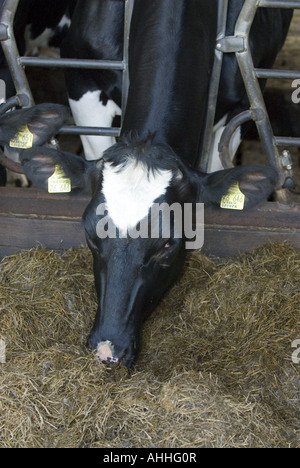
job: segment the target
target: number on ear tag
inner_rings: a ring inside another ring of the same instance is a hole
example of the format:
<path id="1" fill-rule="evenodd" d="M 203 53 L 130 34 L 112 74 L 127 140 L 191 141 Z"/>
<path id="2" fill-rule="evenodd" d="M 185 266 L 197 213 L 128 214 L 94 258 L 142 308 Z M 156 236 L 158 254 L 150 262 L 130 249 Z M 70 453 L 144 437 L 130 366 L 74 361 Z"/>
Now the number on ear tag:
<path id="1" fill-rule="evenodd" d="M 33 144 L 33 139 L 34 135 L 29 130 L 27 125 L 23 125 L 25 126 L 20 127 L 18 131 L 14 137 L 10 140 L 9 145 L 9 146 L 13 148 L 26 149 L 32 148 Z"/>
<path id="2" fill-rule="evenodd" d="M 222 197 L 221 202 L 221 208 L 223 209 L 240 210 L 240 211 L 244 210 L 245 200 L 245 196 L 240 190 L 238 182 L 235 183 L 235 184 L 231 186 L 227 194 Z"/>
<path id="3" fill-rule="evenodd" d="M 61 166 L 60 165 L 56 165 L 54 174 L 48 179 L 48 193 L 52 194 L 59 193 L 70 193 L 72 188 L 71 183 L 71 179 L 67 178 Z"/>

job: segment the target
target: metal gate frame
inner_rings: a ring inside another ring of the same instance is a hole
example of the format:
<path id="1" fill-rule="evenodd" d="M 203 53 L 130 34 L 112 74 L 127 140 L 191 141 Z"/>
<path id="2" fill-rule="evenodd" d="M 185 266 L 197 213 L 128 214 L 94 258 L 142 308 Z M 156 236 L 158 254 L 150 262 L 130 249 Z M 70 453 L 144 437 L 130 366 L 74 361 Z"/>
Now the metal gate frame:
<path id="1" fill-rule="evenodd" d="M 223 58 L 225 53 L 235 53 L 250 103 L 250 109 L 236 116 L 226 127 L 221 138 L 219 146 L 220 158 L 224 168 L 232 167 L 232 156 L 229 151 L 231 139 L 239 126 L 251 120 L 255 122 L 263 148 L 269 164 L 280 173 L 280 184 L 283 189 L 277 191 L 277 200 L 283 203 L 289 203 L 289 193 L 286 189 L 293 187 L 293 181 L 292 164 L 289 151 L 285 150 L 280 155 L 278 146 L 300 146 L 300 138 L 275 137 L 274 135 L 259 82 L 259 78 L 288 79 L 300 79 L 300 71 L 255 69 L 249 43 L 250 31 L 258 8 L 275 8 L 300 9 L 300 0 L 246 0 L 238 18 L 235 28 L 234 36 L 226 36 L 226 23 L 228 8 L 228 0 L 219 0 L 219 20 L 215 59 L 209 96 L 208 113 L 203 150 L 203 158 L 200 164 L 200 168 L 203 172 L 207 172 L 211 143 L 210 136 L 213 130 L 215 115 Z"/>
<path id="2" fill-rule="evenodd" d="M 125 14 L 124 21 L 124 36 L 123 61 L 107 60 L 67 59 L 58 59 L 25 57 L 21 57 L 17 47 L 13 28 L 14 20 L 19 0 L 5 0 L 3 6 L 0 19 L 0 40 L 10 71 L 16 90 L 16 96 L 8 100 L 4 105 L 0 106 L 0 113 L 4 113 L 7 110 L 15 106 L 24 107 L 33 107 L 34 101 L 24 68 L 29 66 L 34 67 L 99 69 L 116 70 L 122 71 L 122 102 L 121 106 L 123 116 L 127 102 L 129 85 L 128 58 L 130 25 L 134 2 L 134 0 L 124 0 L 124 7 Z M 108 136 L 119 137 L 121 129 L 117 128 L 66 126 L 59 130 L 61 134 L 104 136 Z"/>
<path id="3" fill-rule="evenodd" d="M 280 182 L 282 187 L 289 188 L 293 185 L 292 172 L 292 164 L 287 150 L 279 154 L 278 146 L 300 146 L 300 138 L 286 138 L 274 136 L 270 121 L 259 82 L 259 78 L 295 79 L 300 78 L 300 72 L 294 71 L 267 70 L 255 69 L 249 44 L 250 31 L 258 8 L 279 8 L 300 9 L 300 0 L 245 0 L 244 4 L 236 24 L 234 36 L 226 37 L 226 30 L 228 4 L 229 0 L 218 0 L 218 30 L 214 65 L 210 87 L 201 162 L 199 160 L 199 169 L 203 172 L 207 172 L 211 143 L 211 138 L 214 122 L 224 53 L 235 53 L 242 75 L 250 103 L 250 109 L 234 118 L 227 126 L 222 136 L 219 147 L 220 157 L 224 168 L 232 167 L 231 156 L 229 152 L 230 141 L 236 130 L 240 125 L 251 120 L 255 122 L 269 164 L 277 169 L 280 175 Z M 0 112 L 4 112 L 8 109 L 17 105 L 21 107 L 30 107 L 35 104 L 24 70 L 24 66 L 121 70 L 123 74 L 122 87 L 122 112 L 123 116 L 126 108 L 129 84 L 128 61 L 128 49 L 131 17 L 135 0 L 125 0 L 124 47 L 122 61 L 36 58 L 19 56 L 13 30 L 13 23 L 19 0 L 5 0 L 0 20 L 0 39 L 11 73 L 15 86 L 17 95 L 0 107 Z M 61 129 L 60 133 L 69 134 L 119 137 L 121 128 L 105 128 L 68 126 Z M 288 190 L 278 190 L 278 200 L 284 203 L 288 203 Z"/>

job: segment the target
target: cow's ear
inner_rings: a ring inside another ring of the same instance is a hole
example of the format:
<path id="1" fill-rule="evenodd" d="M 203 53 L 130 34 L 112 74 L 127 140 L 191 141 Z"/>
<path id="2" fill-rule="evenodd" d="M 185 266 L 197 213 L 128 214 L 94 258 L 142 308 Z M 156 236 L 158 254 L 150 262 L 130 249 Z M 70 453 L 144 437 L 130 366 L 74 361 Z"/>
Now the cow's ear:
<path id="1" fill-rule="evenodd" d="M 200 179 L 200 189 L 198 201 L 205 204 L 211 204 L 220 206 L 220 208 L 238 210 L 249 209 L 268 198 L 273 192 L 278 182 L 279 177 L 277 172 L 273 168 L 265 166 L 240 166 L 234 168 L 216 172 L 208 175 Z"/>
<path id="2" fill-rule="evenodd" d="M 59 151 L 52 148 L 44 147 L 40 148 L 36 147 L 22 152 L 21 157 L 21 161 L 22 167 L 26 175 L 34 185 L 46 192 L 54 194 L 61 194 L 74 192 L 89 193 L 91 189 L 90 176 L 94 163 L 88 162 L 82 158 L 72 154 Z"/>
<path id="3" fill-rule="evenodd" d="M 22 149 L 27 149 L 35 146 L 39 146 L 43 145 L 56 135 L 62 126 L 70 116 L 70 112 L 68 108 L 62 105 L 56 104 L 41 104 L 31 108 L 18 110 L 7 113 L 0 117 L 0 142 L 4 145 L 6 144 L 9 148 Z"/>

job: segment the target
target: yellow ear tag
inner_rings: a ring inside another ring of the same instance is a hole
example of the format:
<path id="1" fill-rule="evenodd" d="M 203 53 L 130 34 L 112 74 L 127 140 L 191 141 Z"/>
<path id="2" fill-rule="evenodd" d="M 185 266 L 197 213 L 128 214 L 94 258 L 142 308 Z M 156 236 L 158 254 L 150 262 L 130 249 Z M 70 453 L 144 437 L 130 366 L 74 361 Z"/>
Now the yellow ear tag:
<path id="1" fill-rule="evenodd" d="M 71 183 L 71 179 L 67 178 L 61 166 L 60 165 L 56 165 L 54 174 L 48 179 L 48 193 L 52 194 L 59 193 L 70 193 L 72 188 Z"/>
<path id="2" fill-rule="evenodd" d="M 238 210 L 242 211 L 244 209 L 245 201 L 245 196 L 240 190 L 238 182 L 235 183 L 235 184 L 231 186 L 227 194 L 222 197 L 221 202 L 221 208 L 224 209 Z"/>
<path id="3" fill-rule="evenodd" d="M 20 127 L 18 131 L 14 137 L 10 140 L 9 145 L 9 146 L 13 148 L 26 149 L 32 148 L 34 135 L 29 130 L 27 125 L 23 125 L 25 126 Z"/>

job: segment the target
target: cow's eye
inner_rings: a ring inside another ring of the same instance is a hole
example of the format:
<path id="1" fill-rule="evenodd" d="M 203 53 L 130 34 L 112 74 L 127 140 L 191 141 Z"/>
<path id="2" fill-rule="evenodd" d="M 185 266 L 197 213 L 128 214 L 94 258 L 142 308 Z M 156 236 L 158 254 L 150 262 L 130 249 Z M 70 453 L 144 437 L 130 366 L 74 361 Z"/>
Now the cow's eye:
<path id="1" fill-rule="evenodd" d="M 159 262 L 161 267 L 169 267 L 172 262 L 176 257 L 178 250 L 179 244 L 177 240 L 175 239 L 170 239 L 164 242 L 164 243 L 152 258 L 156 261 Z"/>
<path id="2" fill-rule="evenodd" d="M 163 245 L 160 250 L 161 253 L 164 254 L 171 254 L 171 253 L 176 251 L 177 249 L 178 243 L 176 239 L 172 239 L 172 238 L 168 240 L 167 240 Z"/>
<path id="3" fill-rule="evenodd" d="M 170 249 L 172 247 L 172 243 L 171 239 L 169 240 L 164 244 L 163 248 L 166 249 Z"/>

